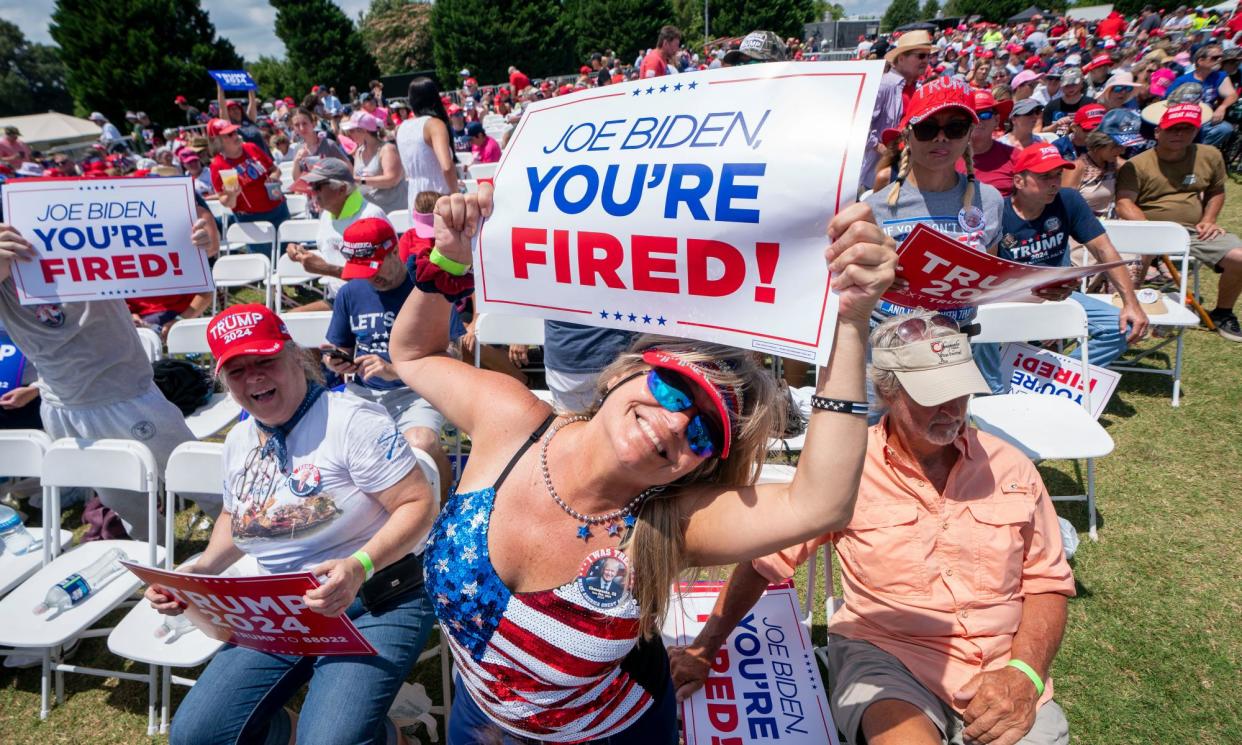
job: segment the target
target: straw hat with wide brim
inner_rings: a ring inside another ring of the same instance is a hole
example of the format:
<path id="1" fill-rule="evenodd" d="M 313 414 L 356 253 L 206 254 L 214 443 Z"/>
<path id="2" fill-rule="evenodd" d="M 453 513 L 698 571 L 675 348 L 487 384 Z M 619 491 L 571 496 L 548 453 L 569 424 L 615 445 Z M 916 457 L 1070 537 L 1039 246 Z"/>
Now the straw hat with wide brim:
<path id="1" fill-rule="evenodd" d="M 930 52 L 935 49 L 929 32 L 922 30 L 916 30 L 905 33 L 898 38 L 895 45 L 885 54 L 885 61 L 892 66 L 898 56 L 908 52 L 919 51 L 926 51 Z"/>
<path id="2" fill-rule="evenodd" d="M 1144 107 L 1141 112 L 1141 116 L 1144 121 L 1157 127 L 1169 105 L 1168 100 L 1161 100 Z M 1201 102 L 1199 103 L 1202 113 L 1202 120 L 1205 122 L 1209 121 L 1214 113 L 1212 108 Z"/>

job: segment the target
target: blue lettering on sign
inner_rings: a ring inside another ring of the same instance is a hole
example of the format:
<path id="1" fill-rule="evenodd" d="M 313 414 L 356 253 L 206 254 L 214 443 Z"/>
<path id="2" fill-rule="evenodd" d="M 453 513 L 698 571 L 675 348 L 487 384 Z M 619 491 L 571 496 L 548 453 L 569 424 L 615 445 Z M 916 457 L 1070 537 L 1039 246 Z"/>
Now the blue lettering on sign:
<path id="1" fill-rule="evenodd" d="M 217 71 L 208 71 L 214 80 L 215 79 L 224 90 L 257 90 L 258 86 L 250 75 L 245 70 L 219 70 Z"/>

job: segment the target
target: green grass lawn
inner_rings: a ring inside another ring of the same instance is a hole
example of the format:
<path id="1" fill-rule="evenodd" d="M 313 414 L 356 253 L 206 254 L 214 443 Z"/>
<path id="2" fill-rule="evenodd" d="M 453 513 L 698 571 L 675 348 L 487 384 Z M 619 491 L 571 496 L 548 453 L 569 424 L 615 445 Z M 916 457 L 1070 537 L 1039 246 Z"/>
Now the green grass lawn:
<path id="1" fill-rule="evenodd" d="M 1116 443 L 1115 453 L 1098 462 L 1099 543 L 1087 540 L 1085 510 L 1080 504 L 1058 504 L 1058 511 L 1079 525 L 1084 540 L 1073 563 L 1079 595 L 1070 602 L 1067 634 L 1053 669 L 1058 699 L 1067 712 L 1075 742 L 1105 745 L 1134 745 L 1171 742 L 1222 745 L 1242 744 L 1242 563 L 1237 547 L 1242 544 L 1239 486 L 1242 482 L 1242 388 L 1239 376 L 1242 348 L 1202 329 L 1187 333 L 1182 406 L 1171 409 L 1169 378 L 1127 373 L 1102 420 Z M 141 684 L 76 675 L 66 675 L 66 701 L 44 722 L 38 721 L 39 672 L 0 670 L 0 743 L 133 743 L 145 741 L 146 689 Z M 1072 463 L 1040 466 L 1052 493 L 1080 493 Z M 115 666 L 103 639 L 86 640 L 74 663 L 93 666 Z M 1242 187 L 1230 183 L 1224 227 L 1242 234 Z M 433 660 L 415 672 L 437 699 L 438 665 Z M 1216 281 L 1211 272 L 1203 274 L 1206 300 L 1213 301 Z M 821 601 L 815 632 L 821 644 L 825 634 Z M 143 671 L 144 667 L 122 662 L 123 669 Z M 78 524 L 76 511 L 65 524 Z M 180 516 L 181 535 L 188 516 Z"/>

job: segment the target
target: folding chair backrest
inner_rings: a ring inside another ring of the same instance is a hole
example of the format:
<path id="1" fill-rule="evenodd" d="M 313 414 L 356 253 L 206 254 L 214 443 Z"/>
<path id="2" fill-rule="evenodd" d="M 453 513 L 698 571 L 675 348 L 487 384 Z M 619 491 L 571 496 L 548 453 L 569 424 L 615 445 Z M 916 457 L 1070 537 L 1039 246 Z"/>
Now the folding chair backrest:
<path id="1" fill-rule="evenodd" d="M 301 346 L 316 349 L 327 342 L 326 334 L 332 317 L 332 311 L 315 311 L 311 312 L 282 314 L 281 317 L 294 341 Z"/>
<path id="2" fill-rule="evenodd" d="M 481 180 L 494 178 L 496 172 L 498 168 L 498 163 L 478 163 L 471 165 L 469 172 L 473 180 Z"/>
<path id="3" fill-rule="evenodd" d="M 239 254 L 241 255 L 220 256 L 213 267 L 213 278 L 218 282 L 259 282 L 267 279 L 271 273 L 271 262 L 267 255 L 260 254 Z"/>
<path id="4" fill-rule="evenodd" d="M 1028 303 L 998 303 L 979 306 L 976 320 L 980 327 L 980 333 L 970 340 L 976 343 L 998 343 L 1075 338 L 1082 339 L 1087 335 L 1086 315 L 1081 305 L 1071 299 L 1058 302 Z"/>
<path id="5" fill-rule="evenodd" d="M 304 218 L 287 220 L 279 226 L 277 243 L 281 246 L 290 243 L 316 242 L 320 223 L 317 219 Z"/>
<path id="6" fill-rule="evenodd" d="M 1145 221 L 1103 220 L 1102 223 L 1112 243 L 1120 253 L 1147 255 L 1167 255 L 1181 257 L 1189 254 L 1189 233 L 1186 228 L 1176 223 L 1164 221 Z"/>
<path id="7" fill-rule="evenodd" d="M 275 274 L 282 279 L 304 279 L 309 280 L 316 279 L 321 276 L 307 271 L 303 265 L 285 254 L 281 254 L 278 258 Z"/>
<path id="8" fill-rule="evenodd" d="M 13 429 L 15 430 L 0 430 L 0 477 L 28 478 L 41 476 L 44 457 L 46 452 L 51 446 L 53 441 L 44 431 L 37 430 Z"/>
<path id="9" fill-rule="evenodd" d="M 544 342 L 544 323 L 542 319 L 530 317 L 501 315 L 492 313 L 479 314 L 475 329 L 475 335 L 478 342 L 484 344 L 511 344 L 533 346 L 542 346 Z"/>
<path id="10" fill-rule="evenodd" d="M 457 159 L 457 163 L 460 165 L 471 165 L 474 161 L 474 156 L 472 152 L 467 151 L 465 152 L 456 152 L 455 155 Z"/>
<path id="11" fill-rule="evenodd" d="M 1190 259 L 1189 233 L 1186 228 L 1176 223 L 1165 221 L 1141 221 L 1105 220 L 1102 222 L 1110 239 L 1119 253 L 1126 254 L 1137 254 L 1145 256 L 1166 255 L 1173 259 L 1180 260 L 1180 277 L 1179 298 L 1185 299 L 1188 279 L 1188 266 Z"/>
<path id="12" fill-rule="evenodd" d="M 139 339 L 145 353 L 147 354 L 149 361 L 153 362 L 160 358 L 163 346 L 163 342 L 159 334 L 146 326 L 136 329 Z"/>
<path id="13" fill-rule="evenodd" d="M 207 318 L 197 318 L 180 320 L 174 323 L 169 331 L 166 342 L 168 355 L 193 354 L 210 354 L 206 331 L 211 319 Z"/>
<path id="14" fill-rule="evenodd" d="M 478 193 L 478 181 L 474 179 L 463 179 L 459 181 L 462 188 L 466 194 L 474 193 Z"/>
<path id="15" fill-rule="evenodd" d="M 144 444 L 133 440 L 61 438 L 52 443 L 44 456 L 41 478 L 43 485 L 51 487 L 68 487 L 85 486 L 147 492 L 159 476 L 154 456 Z"/>
<path id="16" fill-rule="evenodd" d="M 223 490 L 223 443 L 214 443 L 193 441 L 181 444 L 170 454 L 165 472 L 165 487 L 168 492 L 181 494 L 190 493 L 211 494 L 220 495 Z"/>
<path id="17" fill-rule="evenodd" d="M 395 210 L 386 215 L 395 232 L 399 236 L 412 228 L 413 224 L 412 218 L 409 210 Z"/>
<path id="18" fill-rule="evenodd" d="M 291 216 L 295 217 L 304 216 L 309 208 L 309 201 L 308 197 L 302 194 L 289 194 L 285 197 L 287 206 Z"/>
<path id="19" fill-rule="evenodd" d="M 206 200 L 210 211 L 214 217 L 221 220 L 226 224 L 233 218 L 233 212 L 218 200 Z"/>
<path id="20" fill-rule="evenodd" d="M 234 223 L 229 226 L 226 235 L 226 240 L 230 243 L 263 244 L 272 244 L 276 238 L 276 229 L 272 223 L 263 221 L 258 222 Z"/>

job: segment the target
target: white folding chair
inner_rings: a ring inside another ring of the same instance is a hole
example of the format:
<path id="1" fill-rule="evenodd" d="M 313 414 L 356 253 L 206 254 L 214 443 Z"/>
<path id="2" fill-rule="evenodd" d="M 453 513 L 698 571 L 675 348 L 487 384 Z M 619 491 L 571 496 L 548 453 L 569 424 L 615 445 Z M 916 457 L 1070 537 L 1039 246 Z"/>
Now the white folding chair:
<path id="1" fill-rule="evenodd" d="M 333 315 L 332 311 L 314 311 L 310 312 L 281 314 L 280 318 L 284 321 L 291 336 L 298 345 L 311 349 L 317 349 L 327 343 L 327 332 Z"/>
<path id="2" fill-rule="evenodd" d="M 30 610 L 41 602 L 48 588 L 93 563 L 114 548 L 134 562 L 156 567 L 164 557 L 164 549 L 157 545 L 159 478 L 155 458 L 144 444 L 130 440 L 108 439 L 91 440 L 66 438 L 53 442 L 44 455 L 41 479 L 47 491 L 46 505 L 53 552 L 60 550 L 60 489 L 81 486 L 146 492 L 149 526 L 148 541 L 108 540 L 91 542 L 56 557 L 0 601 L 0 644 L 43 652 L 40 719 L 46 719 L 50 711 L 50 689 L 54 677 L 57 703 L 63 703 L 63 673 L 76 673 L 143 682 L 148 684 L 148 736 L 156 733 L 157 668 L 151 665 L 147 674 L 65 664 L 60 657 L 62 647 L 74 639 L 108 636 L 112 628 L 90 628 L 102 617 L 126 601 L 141 584 L 135 575 L 123 570 L 102 587 L 94 588 L 87 598 L 54 616 L 36 615 Z"/>
<path id="3" fill-rule="evenodd" d="M 493 179 L 498 168 L 499 163 L 473 163 L 467 172 L 471 179 L 478 180 Z"/>
<path id="4" fill-rule="evenodd" d="M 474 354 L 476 367 L 481 367 L 482 345 L 511 345 L 544 346 L 544 323 L 542 319 L 531 317 L 500 315 L 493 313 L 485 313 L 479 315 L 475 323 L 475 347 Z M 532 390 L 533 394 L 548 403 L 552 402 L 551 393 L 547 390 Z"/>
<path id="5" fill-rule="evenodd" d="M 108 648 L 116 655 L 159 667 L 162 677 L 159 734 L 167 733 L 171 682 L 191 685 L 193 681 L 172 677 L 172 667 L 196 667 L 210 659 L 224 644 L 201 633 L 190 632 L 172 639 L 157 641 L 153 633 L 162 625 L 162 618 L 146 601 L 139 601 L 108 635 Z M 165 473 L 166 504 L 175 504 L 177 493 L 222 494 L 223 443 L 186 442 L 177 447 L 169 457 Z M 165 536 L 174 536 L 175 509 L 165 509 Z M 171 571 L 175 566 L 173 545 L 171 539 L 164 560 L 164 568 Z M 253 558 L 240 561 L 254 566 Z"/>
<path id="6" fill-rule="evenodd" d="M 273 256 L 276 249 L 277 230 L 272 223 L 264 221 L 256 222 L 235 222 L 228 227 L 225 233 L 225 240 L 231 251 L 239 251 L 253 244 L 262 244 L 266 246 L 264 253 L 269 257 Z"/>
<path id="7" fill-rule="evenodd" d="M 465 166 L 471 165 L 474 161 L 474 154 L 469 151 L 460 151 L 455 153 L 458 165 Z"/>
<path id="8" fill-rule="evenodd" d="M 226 232 L 229 225 L 232 221 L 234 217 L 232 210 L 227 207 L 217 199 L 206 200 L 210 211 L 215 219 L 220 220 L 221 233 Z M 222 249 L 226 248 L 222 245 Z"/>
<path id="9" fill-rule="evenodd" d="M 1110 367 L 1117 371 L 1167 375 L 1173 379 L 1172 406 L 1179 407 L 1185 329 L 1199 326 L 1199 318 L 1195 312 L 1186 306 L 1188 274 L 1188 263 L 1190 259 L 1189 233 L 1184 227 L 1174 222 L 1105 220 L 1103 224 L 1110 239 L 1120 253 L 1141 255 L 1147 257 L 1164 255 L 1173 260 L 1180 260 L 1180 285 L 1177 292 L 1164 293 L 1162 298 L 1165 308 L 1165 313 L 1148 315 L 1151 326 L 1169 327 L 1175 330 L 1174 334 L 1161 340 L 1153 346 L 1139 350 L 1137 356 L 1115 362 Z M 1167 368 L 1137 366 L 1137 364 L 1172 343 L 1176 345 L 1172 364 Z M 1106 303 L 1111 302 L 1111 296 L 1095 293 L 1089 296 Z"/>
<path id="10" fill-rule="evenodd" d="M 271 308 L 272 304 L 270 278 L 272 272 L 270 259 L 265 255 L 253 253 L 218 257 L 213 269 L 213 278 L 217 288 L 227 290 L 240 287 L 252 286 L 264 292 L 264 304 Z M 213 295 L 213 315 L 218 309 L 218 295 Z"/>
<path id="11" fill-rule="evenodd" d="M 41 475 L 45 453 L 52 443 L 51 438 L 42 430 L 0 430 L 0 475 L 7 478 L 38 479 Z M 52 527 L 45 518 L 42 528 L 26 527 L 31 533 L 40 535 L 42 547 L 39 551 L 32 551 L 19 555 L 10 550 L 0 551 L 0 598 L 20 584 L 59 553 L 59 547 L 72 540 L 72 532 L 63 529 L 54 539 L 51 533 Z M 48 488 L 40 484 L 44 506 L 48 504 Z"/>
<path id="12" fill-rule="evenodd" d="M 283 288 L 299 286 L 318 291 L 315 283 L 320 279 L 321 275 L 315 274 L 305 269 L 304 265 L 286 255 L 282 254 L 277 259 L 270 282 L 275 304 L 278 311 L 283 307 L 284 302 L 289 299 L 284 296 Z"/>
<path id="13" fill-rule="evenodd" d="M 289 219 L 281 224 L 277 232 L 278 250 L 283 251 L 284 246 L 290 243 L 315 243 L 317 239 L 320 225 L 320 220 L 312 218 Z"/>
<path id="14" fill-rule="evenodd" d="M 163 346 L 163 341 L 158 333 L 149 328 L 144 326 L 136 329 L 139 340 L 150 362 L 154 362 L 162 356 Z"/>
<path id="15" fill-rule="evenodd" d="M 293 193 L 285 195 L 286 204 L 292 218 L 296 219 L 305 217 L 309 209 L 309 198 L 302 194 Z"/>
<path id="16" fill-rule="evenodd" d="M 1081 406 L 1066 398 L 1039 394 L 1005 394 L 972 398 L 967 412 L 979 429 L 1004 439 L 1022 451 L 1033 460 L 1087 460 L 1086 495 L 1053 496 L 1056 501 L 1087 501 L 1089 536 L 1097 541 L 1095 498 L 1095 459 L 1112 453 L 1114 441 L 1091 414 L 1091 387 L 1086 313 L 1080 304 L 1070 299 L 1059 302 L 1031 303 L 999 303 L 979 306 L 977 319 L 981 332 L 972 338 L 972 343 L 999 343 L 1076 338 L 1081 348 L 1083 391 Z"/>
<path id="17" fill-rule="evenodd" d="M 212 394 L 204 404 L 186 418 L 186 425 L 196 437 L 201 440 L 218 433 L 236 421 L 241 411 L 240 405 L 226 392 Z M 211 351 L 207 341 L 206 329 L 211 319 L 196 318 L 177 321 L 170 327 L 167 339 L 168 355 L 210 355 Z"/>
<path id="18" fill-rule="evenodd" d="M 409 210 L 395 210 L 387 214 L 387 218 L 397 235 L 401 235 L 413 227 L 413 221 Z"/>
<path id="19" fill-rule="evenodd" d="M 467 179 L 461 179 L 459 183 L 463 193 L 469 194 L 478 192 L 478 181 L 472 178 Z"/>
<path id="20" fill-rule="evenodd" d="M 288 195 L 292 190 L 294 184 L 293 171 L 293 161 L 286 161 L 278 164 L 280 175 L 282 191 Z"/>

